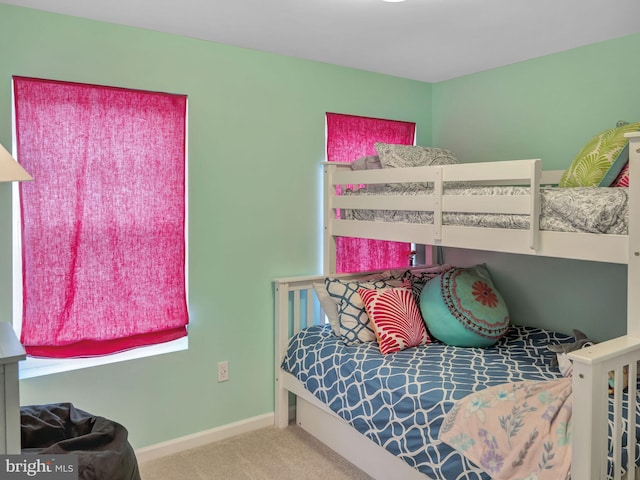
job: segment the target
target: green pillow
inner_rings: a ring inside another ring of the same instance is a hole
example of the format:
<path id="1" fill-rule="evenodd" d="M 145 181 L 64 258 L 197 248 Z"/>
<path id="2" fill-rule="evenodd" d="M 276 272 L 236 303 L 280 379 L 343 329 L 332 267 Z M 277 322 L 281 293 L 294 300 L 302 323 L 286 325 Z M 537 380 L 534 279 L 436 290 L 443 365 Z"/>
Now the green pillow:
<path id="1" fill-rule="evenodd" d="M 573 187 L 610 186 L 628 161 L 628 139 L 623 136 L 627 133 L 640 130 L 640 123 L 632 123 L 604 131 L 591 138 L 574 159 L 569 167 L 564 173 L 559 183 L 559 187 Z"/>

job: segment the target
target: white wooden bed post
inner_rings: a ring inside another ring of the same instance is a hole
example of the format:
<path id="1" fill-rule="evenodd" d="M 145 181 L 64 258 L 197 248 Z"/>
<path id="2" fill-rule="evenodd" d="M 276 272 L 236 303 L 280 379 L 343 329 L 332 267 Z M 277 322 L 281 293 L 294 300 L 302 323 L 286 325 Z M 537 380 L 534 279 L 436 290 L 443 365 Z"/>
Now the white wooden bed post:
<path id="1" fill-rule="evenodd" d="M 332 223 L 330 220 L 332 215 L 335 216 L 335 212 L 332 203 L 332 199 L 335 193 L 332 178 L 337 166 L 326 162 L 323 164 L 324 184 L 324 190 L 323 195 L 324 199 L 323 212 L 324 217 L 323 220 L 324 235 L 323 272 L 327 275 L 332 275 L 336 273 L 336 258 L 337 260 L 336 238 L 330 230 Z"/>
<path id="2" fill-rule="evenodd" d="M 630 402 L 627 419 L 630 432 L 635 432 L 636 422 L 636 380 L 640 345 L 640 198 L 640 132 L 625 135 L 629 138 L 629 203 L 627 291 L 627 335 L 574 352 L 570 356 L 574 363 L 573 378 L 573 414 L 572 453 L 572 479 L 606 479 L 607 459 L 602 453 L 607 451 L 608 427 L 608 372 L 615 371 L 613 445 L 614 479 L 621 479 L 621 452 L 622 380 L 624 368 L 628 368 L 629 382 L 628 397 Z M 627 435 L 628 441 L 626 448 L 629 458 L 635 459 L 636 435 Z M 629 461 L 626 478 L 635 479 L 635 464 Z"/>
<path id="3" fill-rule="evenodd" d="M 282 381 L 280 364 L 284 350 L 288 342 L 289 334 L 287 326 L 283 324 L 282 320 L 289 317 L 288 312 L 289 308 L 288 301 L 288 284 L 275 281 L 275 350 L 274 354 L 275 360 L 275 400 L 274 423 L 277 428 L 285 428 L 289 422 L 289 393 Z"/>
<path id="4" fill-rule="evenodd" d="M 629 235 L 628 239 L 629 247 L 628 272 L 627 331 L 627 335 L 640 336 L 640 294 L 640 251 L 640 187 L 640 132 L 625 134 L 629 139 L 629 196 L 631 200 L 629 206 Z"/>

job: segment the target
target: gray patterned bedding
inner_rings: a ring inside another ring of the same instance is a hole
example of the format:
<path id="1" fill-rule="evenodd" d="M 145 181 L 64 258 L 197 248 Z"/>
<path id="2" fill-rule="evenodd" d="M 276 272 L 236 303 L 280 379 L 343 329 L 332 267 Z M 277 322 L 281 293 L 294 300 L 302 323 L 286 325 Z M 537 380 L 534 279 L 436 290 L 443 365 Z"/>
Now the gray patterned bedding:
<path id="1" fill-rule="evenodd" d="M 624 188 L 599 188 L 595 187 L 575 188 L 566 188 L 544 187 L 541 191 L 541 206 L 540 229 L 549 231 L 594 233 L 626 235 L 628 228 L 628 190 Z M 529 229 L 529 220 L 527 215 L 486 214 L 457 213 L 443 213 L 442 224 L 496 228 Z M 381 222 L 433 223 L 433 213 L 420 211 L 360 210 L 343 209 L 340 216 L 347 220 L 361 220 Z M 433 190 L 425 183 L 409 183 L 411 184 L 373 185 L 355 190 L 345 190 L 343 195 L 415 195 L 429 193 Z M 455 186 L 445 188 L 445 195 L 529 195 L 529 187 L 472 187 L 462 188 Z"/>

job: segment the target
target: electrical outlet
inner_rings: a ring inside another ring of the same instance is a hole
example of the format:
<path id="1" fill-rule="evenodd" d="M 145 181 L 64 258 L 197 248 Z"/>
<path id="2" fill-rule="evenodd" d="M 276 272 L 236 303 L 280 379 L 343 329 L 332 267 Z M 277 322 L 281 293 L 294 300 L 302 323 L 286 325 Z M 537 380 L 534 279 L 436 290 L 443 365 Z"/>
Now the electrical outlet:
<path id="1" fill-rule="evenodd" d="M 229 379 L 229 368 L 228 361 L 220 361 L 222 362 L 218 362 L 217 366 L 218 382 L 222 382 L 230 380 Z"/>

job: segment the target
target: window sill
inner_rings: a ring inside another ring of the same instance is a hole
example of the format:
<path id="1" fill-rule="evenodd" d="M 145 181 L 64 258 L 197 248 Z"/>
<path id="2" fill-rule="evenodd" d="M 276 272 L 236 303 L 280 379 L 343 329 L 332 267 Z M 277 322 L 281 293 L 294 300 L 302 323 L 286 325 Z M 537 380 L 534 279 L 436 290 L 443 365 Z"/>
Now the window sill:
<path id="1" fill-rule="evenodd" d="M 186 350 L 188 349 L 188 337 L 186 336 L 179 339 L 161 344 L 138 348 L 115 354 L 89 358 L 63 359 L 39 358 L 27 357 L 27 359 L 19 363 L 19 378 L 24 379 L 98 366 L 168 353 Z"/>

